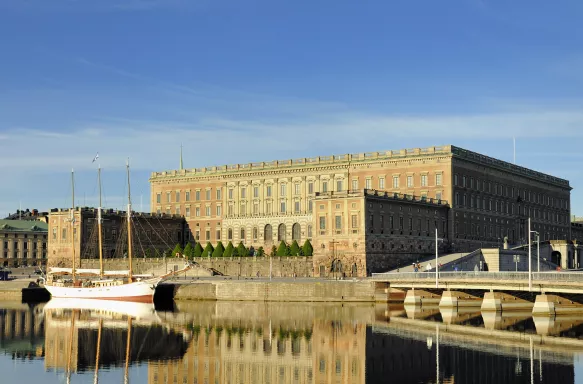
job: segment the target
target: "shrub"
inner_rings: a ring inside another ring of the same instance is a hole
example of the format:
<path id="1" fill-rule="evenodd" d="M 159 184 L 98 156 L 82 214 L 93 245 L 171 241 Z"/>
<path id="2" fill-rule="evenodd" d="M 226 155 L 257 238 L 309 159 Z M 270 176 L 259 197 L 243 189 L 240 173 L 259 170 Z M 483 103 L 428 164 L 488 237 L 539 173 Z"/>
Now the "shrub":
<path id="1" fill-rule="evenodd" d="M 279 247 L 277 249 L 276 256 L 287 256 L 291 253 L 290 252 L 289 248 L 286 243 L 282 240 L 280 243 Z"/>
<path id="2" fill-rule="evenodd" d="M 263 247 L 261 245 L 257 250 L 257 256 L 259 257 L 263 257 L 265 255 L 265 251 Z"/>
<path id="3" fill-rule="evenodd" d="M 223 257 L 232 257 L 233 255 L 234 246 L 233 245 L 231 241 L 229 241 L 229 242 L 223 253 Z"/>
<path id="4" fill-rule="evenodd" d="M 183 251 L 184 256 L 188 259 L 192 259 L 194 252 L 194 250 L 191 244 L 189 243 L 188 242 Z"/>
<path id="5" fill-rule="evenodd" d="M 300 248 L 296 240 L 293 240 L 292 244 L 290 247 L 290 255 L 293 256 L 298 256 L 300 252 Z"/>
<path id="6" fill-rule="evenodd" d="M 304 257 L 305 256 L 312 256 L 313 254 L 313 248 L 309 240 L 307 239 L 304 244 L 302 248 Z"/>
<path id="7" fill-rule="evenodd" d="M 194 248 L 193 255 L 195 257 L 201 257 L 202 254 L 204 250 L 203 249 L 200 243 L 201 242 L 197 242 Z"/>
<path id="8" fill-rule="evenodd" d="M 207 244 L 202 254 L 202 257 L 210 257 L 214 251 L 214 248 L 210 242 L 207 242 Z"/>
<path id="9" fill-rule="evenodd" d="M 212 257 L 221 257 L 224 255 L 225 249 L 221 241 L 219 241 L 212 254 Z"/>
<path id="10" fill-rule="evenodd" d="M 237 247 L 237 253 L 239 257 L 244 257 L 248 255 L 248 251 L 243 242 L 240 242 L 238 246 Z"/>

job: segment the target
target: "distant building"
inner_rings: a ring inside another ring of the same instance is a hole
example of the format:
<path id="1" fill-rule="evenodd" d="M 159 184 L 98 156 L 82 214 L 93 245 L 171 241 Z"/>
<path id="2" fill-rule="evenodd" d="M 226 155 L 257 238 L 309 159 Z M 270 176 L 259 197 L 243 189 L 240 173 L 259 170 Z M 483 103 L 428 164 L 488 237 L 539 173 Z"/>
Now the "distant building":
<path id="1" fill-rule="evenodd" d="M 28 208 L 24 210 L 18 210 L 14 213 L 8 215 L 4 220 L 35 220 L 42 221 L 46 222 L 47 220 L 48 212 L 40 212 L 36 209 L 30 210 Z"/>
<path id="2" fill-rule="evenodd" d="M 25 266 L 38 266 L 46 264 L 47 256 L 47 232 L 48 226 L 46 222 L 33 220 L 8 220 L 4 219 L 0 221 L 0 261 L 1 265 L 10 267 Z"/>
<path id="3" fill-rule="evenodd" d="M 48 216 L 48 254 L 49 266 L 70 266 L 73 254 L 73 235 L 77 266 L 81 266 L 81 260 L 99 258 L 97 220 L 97 208 L 77 207 L 74 212 L 75 220 L 71 226 L 71 209 L 52 209 Z M 162 215 L 134 212 L 132 218 L 132 248 L 134 257 L 154 257 L 174 248 L 177 243 L 184 247 L 185 220 L 181 216 L 169 215 Z M 109 209 L 102 211 L 102 246 L 104 258 L 127 258 L 128 245 L 127 240 L 127 221 L 126 212 Z"/>

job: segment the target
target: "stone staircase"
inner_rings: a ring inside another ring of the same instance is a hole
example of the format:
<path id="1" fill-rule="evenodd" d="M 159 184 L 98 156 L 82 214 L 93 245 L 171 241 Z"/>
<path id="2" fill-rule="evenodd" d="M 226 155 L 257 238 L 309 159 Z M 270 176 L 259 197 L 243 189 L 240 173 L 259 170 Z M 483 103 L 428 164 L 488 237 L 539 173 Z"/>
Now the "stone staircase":
<path id="1" fill-rule="evenodd" d="M 159 276 L 167 273 L 172 271 L 176 271 L 184 268 L 184 259 L 170 259 L 165 262 L 161 262 L 157 264 L 153 267 L 144 272 L 143 274 L 148 275 Z M 184 273 L 181 273 L 180 276 L 195 277 L 203 277 L 217 275 L 222 275 L 222 273 L 212 268 L 207 268 L 195 262 L 191 262 L 192 268 Z"/>

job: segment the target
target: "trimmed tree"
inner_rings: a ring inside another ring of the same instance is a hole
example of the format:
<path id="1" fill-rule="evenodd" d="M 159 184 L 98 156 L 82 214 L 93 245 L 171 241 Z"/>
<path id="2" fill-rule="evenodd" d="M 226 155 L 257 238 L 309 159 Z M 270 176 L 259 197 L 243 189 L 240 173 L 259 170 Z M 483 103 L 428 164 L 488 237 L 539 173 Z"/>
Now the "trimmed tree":
<path id="1" fill-rule="evenodd" d="M 304 244 L 302 248 L 303 250 L 303 255 L 306 256 L 312 256 L 313 254 L 313 248 L 309 240 L 307 239 Z"/>
<path id="2" fill-rule="evenodd" d="M 183 251 L 184 256 L 188 259 L 192 259 L 194 250 L 191 244 L 189 243 L 188 242 Z"/>
<path id="3" fill-rule="evenodd" d="M 289 248 L 286 243 L 282 240 L 280 243 L 279 247 L 277 249 L 276 256 L 287 256 L 291 253 L 290 252 Z"/>
<path id="4" fill-rule="evenodd" d="M 229 242 L 223 253 L 223 257 L 232 257 L 233 255 L 234 246 L 233 245 L 231 241 L 229 241 Z"/>
<path id="5" fill-rule="evenodd" d="M 239 249 L 234 247 L 232 250 L 231 258 L 232 257 L 238 257 L 239 255 L 238 250 Z"/>
<path id="6" fill-rule="evenodd" d="M 262 257 L 265 256 L 265 251 L 263 247 L 261 245 L 257 250 L 257 255 L 258 257 Z"/>
<path id="7" fill-rule="evenodd" d="M 240 242 L 238 246 L 237 247 L 237 253 L 239 257 L 244 257 L 248 255 L 248 251 L 243 242 Z"/>
<path id="8" fill-rule="evenodd" d="M 172 252 L 172 257 L 176 257 L 177 254 L 181 255 L 183 252 L 183 250 L 180 244 L 176 244 L 176 245 Z"/>
<path id="9" fill-rule="evenodd" d="M 201 242 L 197 242 L 194 248 L 193 254 L 193 258 L 194 257 L 198 258 L 202 256 L 203 251 L 204 251 L 200 243 Z"/>
<path id="10" fill-rule="evenodd" d="M 293 256 L 298 256 L 300 253 L 300 248 L 296 240 L 293 240 L 292 244 L 290 247 L 290 255 Z"/>
<path id="11" fill-rule="evenodd" d="M 207 242 L 207 244 L 202 254 L 202 257 L 210 257 L 214 251 L 214 248 L 210 242 Z"/>
<path id="12" fill-rule="evenodd" d="M 277 250 L 277 248 L 274 244 L 271 249 L 270 256 L 272 257 L 276 256 Z"/>
<path id="13" fill-rule="evenodd" d="M 165 253 L 165 257 L 173 257 L 174 254 L 172 249 L 167 249 Z"/>
<path id="14" fill-rule="evenodd" d="M 212 254 L 212 257 L 223 257 L 225 250 L 225 249 L 221 241 L 220 240 L 217 244 L 217 245 Z"/>

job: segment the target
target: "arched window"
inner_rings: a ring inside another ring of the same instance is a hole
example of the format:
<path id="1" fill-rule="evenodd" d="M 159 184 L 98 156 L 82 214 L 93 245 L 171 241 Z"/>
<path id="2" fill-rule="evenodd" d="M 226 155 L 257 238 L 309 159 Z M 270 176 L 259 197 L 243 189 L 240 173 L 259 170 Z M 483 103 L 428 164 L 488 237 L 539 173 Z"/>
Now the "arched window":
<path id="1" fill-rule="evenodd" d="M 311 239 L 312 237 L 312 226 L 311 224 L 307 226 L 307 235 L 308 239 Z"/>
<path id="2" fill-rule="evenodd" d="M 232 228 L 229 228 L 228 231 L 228 240 L 233 240 L 233 232 Z"/>
<path id="3" fill-rule="evenodd" d="M 240 240 L 244 242 L 245 242 L 245 230 L 246 229 L 242 228 L 240 230 Z"/>
<path id="4" fill-rule="evenodd" d="M 286 227 L 283 223 L 279 225 L 278 230 L 278 241 L 286 241 Z"/>
<path id="5" fill-rule="evenodd" d="M 273 239 L 272 230 L 272 226 L 269 224 L 267 224 L 264 229 L 264 241 L 272 241 Z"/>
<path id="6" fill-rule="evenodd" d="M 301 227 L 299 223 L 294 223 L 292 227 L 292 240 L 295 240 L 299 242 L 301 239 Z"/>
<path id="7" fill-rule="evenodd" d="M 258 229 L 259 228 L 255 227 L 253 229 L 253 239 L 255 242 L 258 238 Z"/>

